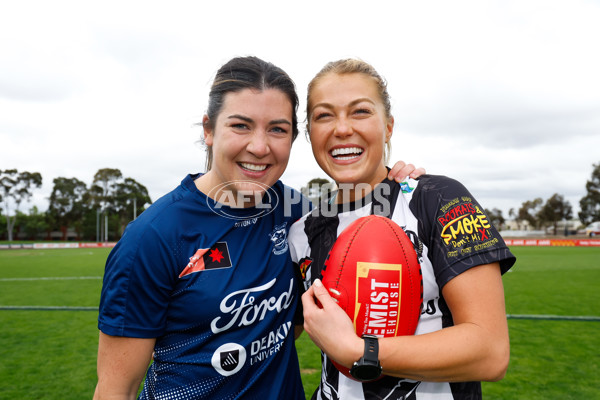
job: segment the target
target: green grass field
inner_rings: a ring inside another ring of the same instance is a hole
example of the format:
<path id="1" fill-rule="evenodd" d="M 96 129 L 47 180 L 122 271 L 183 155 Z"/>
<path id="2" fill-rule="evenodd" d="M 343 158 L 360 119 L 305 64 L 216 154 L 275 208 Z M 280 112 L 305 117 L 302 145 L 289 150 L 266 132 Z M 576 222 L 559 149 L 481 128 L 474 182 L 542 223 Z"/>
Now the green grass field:
<path id="1" fill-rule="evenodd" d="M 63 250 L 0 250 L 0 399 L 91 399 L 96 381 L 95 369 L 98 333 L 96 319 L 104 263 L 109 249 L 67 249 Z M 600 337 L 600 290 L 600 248 L 538 248 L 516 247 L 512 249 L 518 258 L 517 265 L 504 278 L 507 308 L 511 338 L 511 360 L 506 378 L 498 383 L 483 383 L 484 399 L 600 399 L 600 353 L 597 348 Z M 320 358 L 317 350 L 305 334 L 296 342 L 308 398 L 318 384 L 320 372 Z M 568 319 L 572 316 L 596 317 L 589 320 Z M 520 319 L 529 315 L 549 317 Z"/>

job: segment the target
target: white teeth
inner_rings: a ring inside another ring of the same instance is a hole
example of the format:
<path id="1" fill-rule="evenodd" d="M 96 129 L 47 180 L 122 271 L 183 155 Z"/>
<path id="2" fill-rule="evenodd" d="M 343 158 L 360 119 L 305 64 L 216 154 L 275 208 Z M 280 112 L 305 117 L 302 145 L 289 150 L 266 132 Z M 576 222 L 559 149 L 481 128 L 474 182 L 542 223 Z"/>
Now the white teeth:
<path id="1" fill-rule="evenodd" d="M 240 163 L 241 166 L 246 169 L 254 171 L 262 171 L 266 169 L 267 167 L 267 165 L 258 165 L 246 163 Z"/>
<path id="2" fill-rule="evenodd" d="M 337 157 L 338 159 L 350 159 L 354 156 L 358 156 L 358 155 L 362 154 L 363 150 L 361 148 L 355 147 L 350 147 L 348 148 L 337 148 L 331 151 L 331 153 L 333 157 Z M 349 157 L 338 157 L 342 155 L 353 155 Z"/>

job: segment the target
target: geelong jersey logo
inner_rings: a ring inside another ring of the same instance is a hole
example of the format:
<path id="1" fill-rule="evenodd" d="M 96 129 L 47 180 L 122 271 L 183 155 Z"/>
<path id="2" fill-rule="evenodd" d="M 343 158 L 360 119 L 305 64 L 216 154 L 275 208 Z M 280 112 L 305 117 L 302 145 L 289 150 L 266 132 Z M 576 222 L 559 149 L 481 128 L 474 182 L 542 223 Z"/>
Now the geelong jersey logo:
<path id="1" fill-rule="evenodd" d="M 288 249 L 287 233 L 286 230 L 287 222 L 280 225 L 277 225 L 273 231 L 269 235 L 270 239 L 274 246 L 273 249 L 273 254 L 278 255 L 285 253 Z"/>

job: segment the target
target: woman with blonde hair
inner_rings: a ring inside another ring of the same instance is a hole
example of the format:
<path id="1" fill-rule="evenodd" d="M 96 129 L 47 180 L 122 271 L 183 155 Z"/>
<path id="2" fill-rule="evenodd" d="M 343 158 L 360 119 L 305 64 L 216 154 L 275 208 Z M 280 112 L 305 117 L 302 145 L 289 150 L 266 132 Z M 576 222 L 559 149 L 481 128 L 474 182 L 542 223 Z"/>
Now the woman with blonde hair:
<path id="1" fill-rule="evenodd" d="M 312 399 L 481 399 L 481 381 L 495 381 L 504 377 L 509 359 L 509 341 L 501 275 L 514 264 L 515 259 L 477 201 L 459 182 L 444 176 L 426 175 L 400 183 L 389 180 L 385 157 L 394 126 L 386 83 L 372 66 L 359 60 L 349 59 L 328 63 L 308 85 L 307 111 L 308 131 L 316 162 L 341 188 L 291 227 L 289 238 L 292 261 L 300 266 L 306 292 L 302 297 L 305 330 L 322 351 L 322 379 Z M 424 287 L 423 308 L 415 335 L 395 337 L 358 337 L 351 320 L 335 302 L 319 279 L 327 255 L 338 235 L 352 222 L 376 211 L 394 221 L 405 230 L 419 251 Z M 352 379 L 339 372 L 331 360 L 351 370 Z M 373 374 L 380 379 L 363 381 L 366 375 Z"/>

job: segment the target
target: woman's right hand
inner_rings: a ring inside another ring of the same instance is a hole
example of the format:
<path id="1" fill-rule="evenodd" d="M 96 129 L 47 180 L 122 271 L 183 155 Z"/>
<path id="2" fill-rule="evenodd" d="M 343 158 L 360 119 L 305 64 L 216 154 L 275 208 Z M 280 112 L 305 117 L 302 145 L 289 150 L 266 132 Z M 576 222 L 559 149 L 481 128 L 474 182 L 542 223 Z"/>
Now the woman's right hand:
<path id="1" fill-rule="evenodd" d="M 356 335 L 352 321 L 345 312 L 330 295 L 318 278 L 303 295 L 302 300 L 304 316 L 304 329 L 316 345 L 325 353 L 339 364 L 348 368 L 363 355 L 364 345 L 363 340 Z"/>

